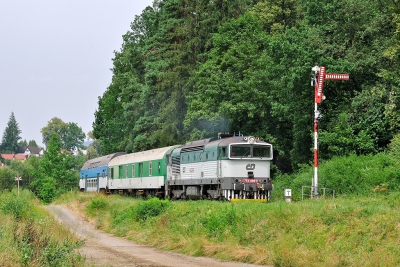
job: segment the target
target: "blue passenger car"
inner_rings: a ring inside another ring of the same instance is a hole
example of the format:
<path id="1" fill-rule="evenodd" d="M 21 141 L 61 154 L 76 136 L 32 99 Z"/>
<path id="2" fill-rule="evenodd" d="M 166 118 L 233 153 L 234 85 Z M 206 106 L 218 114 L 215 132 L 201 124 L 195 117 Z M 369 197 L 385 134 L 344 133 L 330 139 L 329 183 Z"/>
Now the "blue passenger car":
<path id="1" fill-rule="evenodd" d="M 99 192 L 105 190 L 107 185 L 108 167 L 108 163 L 114 158 L 127 153 L 119 152 L 88 160 L 83 166 L 80 173 L 80 180 L 79 185 L 80 191 L 89 192 Z"/>

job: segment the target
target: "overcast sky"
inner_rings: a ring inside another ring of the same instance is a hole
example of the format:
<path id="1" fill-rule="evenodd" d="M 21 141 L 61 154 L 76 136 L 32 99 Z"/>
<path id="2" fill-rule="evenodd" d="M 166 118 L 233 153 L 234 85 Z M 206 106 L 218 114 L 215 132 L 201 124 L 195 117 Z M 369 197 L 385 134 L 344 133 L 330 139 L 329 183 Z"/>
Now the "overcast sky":
<path id="1" fill-rule="evenodd" d="M 38 145 L 42 146 L 42 136 L 40 130 L 55 116 L 67 123 L 72 122 L 77 123 L 82 129 L 85 134 L 92 129 L 92 124 L 94 120 L 94 113 L 98 106 L 98 96 L 102 96 L 111 81 L 112 74 L 110 70 L 115 50 L 119 51 L 122 44 L 122 37 L 130 28 L 130 24 L 134 19 L 136 15 L 140 15 L 144 8 L 152 4 L 153 0 L 0 0 L 0 138 L 2 137 L 12 111 L 18 123 L 22 139 L 35 140 Z"/>

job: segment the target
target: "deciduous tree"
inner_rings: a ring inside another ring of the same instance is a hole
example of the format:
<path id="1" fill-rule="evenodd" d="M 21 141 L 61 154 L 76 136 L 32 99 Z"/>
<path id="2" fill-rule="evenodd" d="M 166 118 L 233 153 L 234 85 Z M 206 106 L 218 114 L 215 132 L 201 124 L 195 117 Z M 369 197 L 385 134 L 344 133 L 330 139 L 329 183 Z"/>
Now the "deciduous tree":
<path id="1" fill-rule="evenodd" d="M 85 138 L 85 135 L 81 128 L 77 124 L 72 122 L 66 123 L 59 118 L 55 117 L 50 120 L 46 126 L 41 129 L 42 137 L 43 135 L 43 143 L 47 146 L 50 137 L 54 132 L 58 136 L 61 142 L 61 147 L 67 150 L 71 150 L 75 148 L 79 148 L 83 147 L 83 142 Z"/>
<path id="2" fill-rule="evenodd" d="M 35 179 L 31 184 L 31 186 L 36 195 L 48 203 L 56 196 L 77 186 L 78 178 L 73 170 L 74 166 L 74 162 L 72 156 L 62 151 L 62 144 L 58 135 L 54 131 L 50 135 L 46 150 L 44 153 L 43 157 L 40 161 L 37 169 L 35 173 Z"/>

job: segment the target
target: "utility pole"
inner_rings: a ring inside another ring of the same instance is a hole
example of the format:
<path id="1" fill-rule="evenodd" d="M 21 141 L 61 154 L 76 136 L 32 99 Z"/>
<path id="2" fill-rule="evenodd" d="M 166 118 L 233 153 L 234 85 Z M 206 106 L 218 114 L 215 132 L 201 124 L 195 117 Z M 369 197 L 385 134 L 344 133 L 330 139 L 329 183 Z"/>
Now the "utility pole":
<path id="1" fill-rule="evenodd" d="M 312 181 L 313 197 L 314 199 L 318 199 L 318 121 L 323 117 L 318 110 L 318 105 L 325 99 L 325 95 L 323 95 L 324 80 L 349 80 L 349 74 L 342 74 L 326 73 L 326 68 L 322 66 L 315 66 L 311 69 L 314 73 L 313 78 L 312 76 L 311 86 L 314 86 L 315 95 L 314 112 L 314 176 Z"/>

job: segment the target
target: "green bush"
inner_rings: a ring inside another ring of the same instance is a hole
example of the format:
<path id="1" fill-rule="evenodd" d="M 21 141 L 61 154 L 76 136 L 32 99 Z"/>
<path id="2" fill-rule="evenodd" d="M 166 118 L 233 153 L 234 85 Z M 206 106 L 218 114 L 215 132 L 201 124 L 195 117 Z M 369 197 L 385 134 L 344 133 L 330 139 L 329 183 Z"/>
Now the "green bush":
<path id="1" fill-rule="evenodd" d="M 97 212 L 95 211 L 103 210 L 108 207 L 108 205 L 107 201 L 103 198 L 95 198 L 97 199 L 93 199 L 87 207 L 87 211 L 90 213 Z"/>
<path id="2" fill-rule="evenodd" d="M 5 214 L 9 214 L 13 216 L 17 220 L 21 220 L 22 218 L 26 218 L 31 210 L 33 205 L 32 206 L 30 199 L 34 196 L 30 192 L 26 190 L 22 190 L 18 196 L 18 191 L 14 190 L 10 193 L 3 193 L 0 197 L 0 208 Z"/>
<path id="3" fill-rule="evenodd" d="M 148 218 L 155 217 L 163 213 L 169 204 L 169 200 L 161 200 L 157 198 L 150 198 L 149 200 L 143 201 L 139 201 L 137 204 L 135 208 L 135 212 L 134 219 L 137 221 L 146 221 Z"/>
<path id="4" fill-rule="evenodd" d="M 363 156 L 352 155 L 344 157 L 336 157 L 329 161 L 321 163 L 319 167 L 318 180 L 319 188 L 329 188 L 335 190 L 336 195 L 368 195 L 372 193 L 383 193 L 389 191 L 396 191 L 400 190 L 400 170 L 397 163 L 391 155 L 385 153 L 381 153 L 376 155 L 361 155 Z M 302 186 L 310 186 L 314 175 L 314 168 L 310 165 L 309 168 L 304 168 L 296 174 L 279 176 L 275 179 L 274 184 L 273 199 L 283 199 L 284 195 L 283 190 L 286 188 L 292 188 L 292 200 L 301 200 L 301 194 Z"/>
<path id="5" fill-rule="evenodd" d="M 166 209 L 170 203 L 169 200 L 161 200 L 157 198 L 151 198 L 147 200 L 139 200 L 135 202 L 135 205 L 129 207 L 123 210 L 123 212 L 119 212 L 114 216 L 113 225 L 119 224 L 127 220 L 133 220 L 137 222 L 144 222 L 150 218 L 155 217 L 163 213 Z"/>

